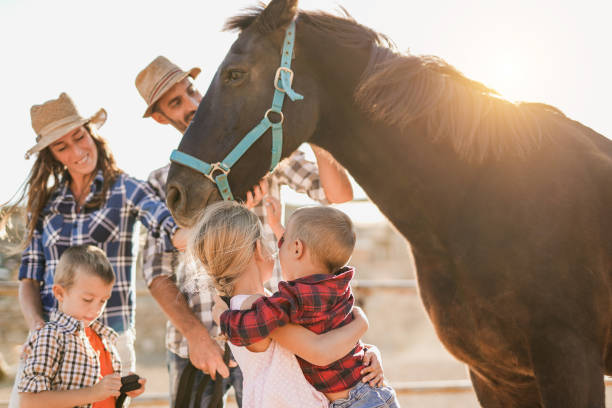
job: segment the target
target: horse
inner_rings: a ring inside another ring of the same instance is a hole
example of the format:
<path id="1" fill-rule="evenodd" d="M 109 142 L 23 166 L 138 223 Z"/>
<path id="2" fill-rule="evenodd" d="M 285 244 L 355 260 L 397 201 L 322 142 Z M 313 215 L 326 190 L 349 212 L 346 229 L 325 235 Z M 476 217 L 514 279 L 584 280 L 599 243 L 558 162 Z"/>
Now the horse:
<path id="1" fill-rule="evenodd" d="M 281 157 L 286 157 L 305 141 L 329 151 L 350 173 L 400 233 L 410 242 L 416 264 L 420 298 L 439 338 L 452 355 L 467 365 L 475 393 L 482 407 L 604 407 L 604 375 L 612 372 L 612 141 L 546 104 L 508 101 L 483 84 L 470 79 L 439 57 L 397 53 L 389 38 L 355 22 L 349 15 L 336 16 L 321 12 L 297 11 L 297 0 L 272 0 L 268 5 L 250 9 L 227 20 L 226 28 L 240 33 L 220 65 L 177 150 L 209 163 L 217 162 L 212 170 L 224 178 L 235 199 L 244 199 L 247 190 L 269 171 L 273 140 L 268 131 L 256 140 L 230 168 L 220 162 L 264 116 L 284 132 Z M 201 210 L 222 197 L 212 176 L 205 177 L 190 166 L 175 162 L 171 165 L 167 186 L 168 206 L 179 224 L 190 227 Z M 296 39 L 291 60 L 294 81 L 278 81 L 280 53 L 292 23 Z M 304 98 L 285 102 L 281 116 L 267 111 L 277 89 L 288 94 L 291 87 Z"/>

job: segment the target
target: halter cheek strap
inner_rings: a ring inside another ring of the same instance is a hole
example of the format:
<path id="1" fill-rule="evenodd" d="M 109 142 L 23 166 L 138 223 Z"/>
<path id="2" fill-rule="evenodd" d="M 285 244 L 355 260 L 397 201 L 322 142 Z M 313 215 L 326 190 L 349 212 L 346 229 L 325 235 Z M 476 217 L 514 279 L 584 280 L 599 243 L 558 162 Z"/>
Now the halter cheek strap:
<path id="1" fill-rule="evenodd" d="M 257 140 L 271 127 L 272 145 L 270 171 L 274 170 L 280 159 L 282 152 L 282 125 L 284 118 L 282 110 L 285 94 L 293 101 L 303 100 L 303 96 L 295 92 L 292 88 L 292 84 L 294 73 L 290 68 L 295 40 L 295 21 L 292 21 L 287 29 L 283 44 L 281 63 L 276 72 L 274 80 L 274 94 L 271 108 L 266 111 L 260 123 L 250 130 L 226 157 L 222 161 L 210 164 L 186 153 L 174 150 L 170 157 L 171 161 L 188 167 L 202 174 L 217 185 L 223 200 L 234 200 L 228 181 L 228 175 L 232 167 Z M 277 113 L 281 118 L 276 122 L 271 121 L 269 116 L 272 112 Z"/>

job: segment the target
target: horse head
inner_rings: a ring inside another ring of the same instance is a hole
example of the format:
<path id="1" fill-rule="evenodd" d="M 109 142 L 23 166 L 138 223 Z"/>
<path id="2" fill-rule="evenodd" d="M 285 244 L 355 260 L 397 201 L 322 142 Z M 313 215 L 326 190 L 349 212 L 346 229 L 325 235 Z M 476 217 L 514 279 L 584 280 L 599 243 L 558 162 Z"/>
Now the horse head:
<path id="1" fill-rule="evenodd" d="M 299 44 L 293 50 L 297 56 L 291 63 L 291 68 L 295 73 L 294 90 L 303 96 L 303 100 L 293 101 L 286 97 L 282 109 L 282 114 L 267 112 L 271 107 L 275 91 L 275 77 L 281 62 L 281 53 L 287 29 L 297 16 L 297 0 L 272 0 L 265 9 L 230 19 L 225 28 L 240 30 L 239 37 L 233 44 L 217 70 L 209 87 L 190 125 L 181 140 L 178 151 L 206 163 L 220 163 L 265 116 L 274 124 L 282 120 L 282 157 L 286 157 L 311 136 L 317 126 L 318 114 L 318 90 L 305 58 L 301 58 Z M 169 208 L 179 224 L 186 226 L 193 224 L 193 217 L 209 204 L 223 199 L 213 177 L 208 178 L 191 167 L 173 162 L 170 169 L 167 185 L 167 200 Z M 227 174 L 227 179 L 233 195 L 236 199 L 244 199 L 247 191 L 265 175 L 270 167 L 272 144 L 272 130 L 268 129 L 244 153 Z"/>

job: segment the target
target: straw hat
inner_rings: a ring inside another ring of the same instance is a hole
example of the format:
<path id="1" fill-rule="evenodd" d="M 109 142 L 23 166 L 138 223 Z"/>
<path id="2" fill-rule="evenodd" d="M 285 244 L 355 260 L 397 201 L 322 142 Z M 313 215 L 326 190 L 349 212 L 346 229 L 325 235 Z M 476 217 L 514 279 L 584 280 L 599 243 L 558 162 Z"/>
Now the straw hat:
<path id="1" fill-rule="evenodd" d="M 36 145 L 29 149 L 25 156 L 27 160 L 31 155 L 40 151 L 72 130 L 87 123 L 95 124 L 99 129 L 105 122 L 108 115 L 105 110 L 101 109 L 92 116 L 88 118 L 84 118 L 80 116 L 72 99 L 65 93 L 61 93 L 58 99 L 49 100 L 40 105 L 33 105 L 30 110 L 32 126 L 36 134 Z"/>
<path id="2" fill-rule="evenodd" d="M 196 67 L 187 72 L 183 70 L 163 56 L 158 56 L 145 68 L 137 75 L 135 82 L 136 87 L 142 97 L 148 105 L 143 117 L 147 117 L 151 116 L 153 105 L 173 86 L 184 79 L 188 76 L 195 79 L 202 70 Z"/>

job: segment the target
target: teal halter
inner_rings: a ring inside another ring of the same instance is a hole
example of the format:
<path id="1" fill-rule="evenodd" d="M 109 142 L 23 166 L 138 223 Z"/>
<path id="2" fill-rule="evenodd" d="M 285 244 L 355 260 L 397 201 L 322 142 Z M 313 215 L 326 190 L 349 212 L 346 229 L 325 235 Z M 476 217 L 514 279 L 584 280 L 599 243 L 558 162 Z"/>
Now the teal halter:
<path id="1" fill-rule="evenodd" d="M 174 150 L 170 157 L 171 161 L 188 167 L 202 174 L 217 185 L 223 200 L 234 200 L 228 181 L 228 175 L 232 167 L 253 144 L 270 128 L 272 128 L 272 155 L 270 171 L 274 170 L 280 159 L 282 152 L 282 124 L 284 120 L 282 109 L 285 93 L 293 101 L 302 100 L 303 96 L 295 92 L 291 87 L 294 74 L 290 67 L 295 39 L 295 21 L 292 21 L 286 31 L 282 53 L 281 63 L 276 72 L 274 80 L 274 86 L 275 90 L 271 108 L 266 111 L 261 122 L 248 132 L 235 148 L 220 162 L 210 164 L 186 153 Z M 273 122 L 268 118 L 271 112 L 279 114 L 281 119 L 277 122 Z M 215 176 L 215 172 L 221 173 Z"/>

